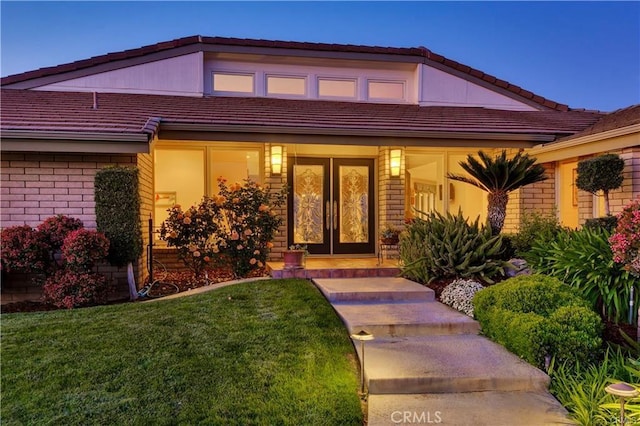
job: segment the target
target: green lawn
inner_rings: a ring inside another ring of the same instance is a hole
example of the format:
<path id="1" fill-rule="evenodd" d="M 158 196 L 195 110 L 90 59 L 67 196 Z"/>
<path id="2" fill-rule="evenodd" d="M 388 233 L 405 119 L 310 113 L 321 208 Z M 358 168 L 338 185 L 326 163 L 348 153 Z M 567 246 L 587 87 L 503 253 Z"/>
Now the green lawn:
<path id="1" fill-rule="evenodd" d="M 33 314 L 3 314 L 1 321 L 1 421 L 2 425 L 19 424 L 155 424 L 277 424 L 334 425 L 363 424 L 358 394 L 357 365 L 348 335 L 331 307 L 313 285 L 303 280 L 270 280 L 235 285 L 199 295 L 152 303 L 140 303 Z"/>

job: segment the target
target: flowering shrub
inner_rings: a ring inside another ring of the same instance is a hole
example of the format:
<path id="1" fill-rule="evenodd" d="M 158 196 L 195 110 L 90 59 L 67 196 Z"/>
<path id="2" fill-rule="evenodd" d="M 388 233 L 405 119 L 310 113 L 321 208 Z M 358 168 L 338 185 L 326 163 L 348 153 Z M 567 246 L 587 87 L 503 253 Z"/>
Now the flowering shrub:
<path id="1" fill-rule="evenodd" d="M 67 267 L 73 270 L 87 272 L 93 267 L 96 262 L 103 261 L 108 254 L 109 246 L 109 240 L 101 233 L 93 230 L 81 229 L 70 232 L 65 239 L 62 247 L 62 251 Z"/>
<path id="2" fill-rule="evenodd" d="M 640 199 L 628 204 L 617 217 L 618 223 L 614 233 L 609 239 L 614 261 L 618 263 L 624 264 L 624 268 L 634 275 L 640 277 Z"/>
<path id="3" fill-rule="evenodd" d="M 2 243 L 0 247 L 0 252 L 1 266 L 9 272 L 13 270 L 27 272 L 41 272 L 47 268 L 49 256 L 49 247 L 46 242 L 41 233 L 27 225 L 22 226 L 15 226 L 3 229 L 1 233 L 1 237 Z"/>
<path id="4" fill-rule="evenodd" d="M 62 215 L 58 215 L 45 219 L 36 229 L 41 232 L 51 251 L 59 250 L 62 246 L 66 237 L 71 232 L 83 228 L 82 220 Z"/>
<path id="5" fill-rule="evenodd" d="M 485 289 L 483 285 L 473 280 L 457 279 L 447 286 L 443 291 L 440 297 L 441 302 L 467 315 L 472 318 L 474 317 L 474 308 L 472 302 L 475 294 L 480 290 Z"/>
<path id="6" fill-rule="evenodd" d="M 264 267 L 269 251 L 274 246 L 271 242 L 283 220 L 273 209 L 282 206 L 286 198 L 286 188 L 274 193 L 247 178 L 243 185 L 236 183 L 228 186 L 224 178 L 218 178 L 219 194 L 212 197 L 204 197 L 200 204 L 184 210 L 178 204 L 169 209 L 169 217 L 161 226 L 161 238 L 167 241 L 168 246 L 176 247 L 182 260 L 199 276 L 207 265 L 230 265 L 236 277 L 244 277 L 252 270 Z"/>
<path id="7" fill-rule="evenodd" d="M 87 272 L 79 272 L 68 269 L 58 271 L 47 278 L 43 287 L 43 292 L 45 299 L 58 307 L 70 309 L 84 306 L 88 306 L 105 302 L 108 294 L 108 287 L 106 278 L 102 274 L 98 274 Z"/>
<path id="8" fill-rule="evenodd" d="M 105 302 L 109 288 L 106 279 L 103 275 L 90 273 L 95 263 L 105 260 L 109 249 L 109 241 L 103 234 L 96 231 L 84 229 L 82 222 L 78 219 L 59 215 L 47 219 L 35 229 L 28 226 L 16 226 L 4 229 L 1 234 L 2 242 L 0 249 L 2 268 L 8 271 L 15 270 L 44 274 L 34 278 L 35 283 L 44 283 L 43 291 L 45 299 L 59 307 L 70 308 Z M 54 253 L 60 250 L 62 254 L 61 264 L 52 263 Z"/>

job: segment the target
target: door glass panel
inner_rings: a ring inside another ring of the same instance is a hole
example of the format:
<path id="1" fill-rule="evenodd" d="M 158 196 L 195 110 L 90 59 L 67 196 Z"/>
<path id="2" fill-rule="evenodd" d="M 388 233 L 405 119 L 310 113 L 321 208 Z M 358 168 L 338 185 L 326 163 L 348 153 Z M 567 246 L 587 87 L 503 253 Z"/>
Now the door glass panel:
<path id="1" fill-rule="evenodd" d="M 369 172 L 369 168 L 365 166 L 340 166 L 339 170 L 340 228 L 340 243 L 361 243 L 369 241 L 368 228 L 368 209 L 369 201 L 368 196 Z"/>
<path id="2" fill-rule="evenodd" d="M 323 232 L 323 197 L 324 167 L 321 165 L 294 165 L 293 170 L 293 242 L 297 244 L 320 244 L 324 243 Z"/>

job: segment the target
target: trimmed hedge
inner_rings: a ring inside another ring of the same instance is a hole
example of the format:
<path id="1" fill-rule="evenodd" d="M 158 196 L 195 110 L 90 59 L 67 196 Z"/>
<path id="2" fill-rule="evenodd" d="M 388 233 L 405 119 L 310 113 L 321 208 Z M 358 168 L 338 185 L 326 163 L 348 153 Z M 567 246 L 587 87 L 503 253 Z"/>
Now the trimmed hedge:
<path id="1" fill-rule="evenodd" d="M 108 259 L 111 264 L 117 266 L 124 266 L 136 260 L 142 253 L 142 240 L 140 216 L 140 198 L 138 190 L 139 181 L 137 168 L 117 166 L 110 166 L 96 172 L 95 185 L 96 220 L 98 230 L 106 235 L 110 242 L 110 247 Z"/>
<path id="2" fill-rule="evenodd" d="M 541 368 L 544 364 L 546 355 L 554 356 L 557 362 L 580 363 L 593 361 L 600 355 L 602 342 L 601 338 L 602 324 L 599 316 L 589 308 L 588 303 L 557 279 L 542 275 L 532 275 L 515 277 L 476 293 L 473 301 L 475 316 L 480 323 L 484 334 L 528 362 Z"/>

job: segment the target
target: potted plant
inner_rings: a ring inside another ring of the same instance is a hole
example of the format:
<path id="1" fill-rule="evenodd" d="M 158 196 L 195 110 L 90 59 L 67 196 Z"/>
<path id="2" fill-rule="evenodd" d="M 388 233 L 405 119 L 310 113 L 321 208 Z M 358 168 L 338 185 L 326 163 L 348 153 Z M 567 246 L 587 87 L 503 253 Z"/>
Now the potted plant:
<path id="1" fill-rule="evenodd" d="M 400 230 L 392 225 L 386 224 L 380 231 L 380 239 L 382 244 L 391 245 L 397 245 L 399 241 L 399 236 Z"/>
<path id="2" fill-rule="evenodd" d="M 288 247 L 289 248 L 283 252 L 284 264 L 284 269 L 304 269 L 304 262 L 305 258 L 308 253 L 306 245 L 295 244 Z"/>

